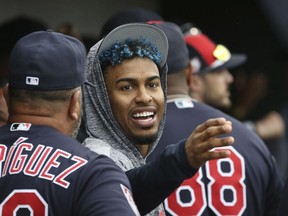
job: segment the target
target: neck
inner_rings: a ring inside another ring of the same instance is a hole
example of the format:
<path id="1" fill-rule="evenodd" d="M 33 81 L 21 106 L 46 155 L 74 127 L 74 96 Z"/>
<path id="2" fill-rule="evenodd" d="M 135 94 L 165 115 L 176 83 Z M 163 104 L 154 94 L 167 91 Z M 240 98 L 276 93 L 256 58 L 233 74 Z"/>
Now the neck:
<path id="1" fill-rule="evenodd" d="M 170 100 L 170 99 L 185 98 L 190 98 L 188 99 L 192 98 L 188 95 L 186 94 L 170 94 L 172 95 L 167 95 L 167 99 Z"/>
<path id="2" fill-rule="evenodd" d="M 174 86 L 168 86 L 167 91 L 167 95 L 177 95 L 175 94 L 181 95 L 185 95 L 189 96 L 188 91 L 188 89 L 182 87 Z"/>
<path id="3" fill-rule="evenodd" d="M 6 121 L 4 121 L 0 120 L 0 126 L 2 126 L 6 124 Z"/>
<path id="4" fill-rule="evenodd" d="M 144 158 L 146 157 L 149 151 L 149 144 L 144 144 L 140 145 L 137 145 L 138 148 L 141 154 Z"/>
<path id="5" fill-rule="evenodd" d="M 57 130 L 62 133 L 66 134 L 67 136 L 71 136 L 71 133 L 65 125 L 65 122 L 60 119 L 55 118 L 47 116 L 41 116 L 29 115 L 17 114 L 13 114 L 11 115 L 10 115 L 7 122 L 8 124 L 17 123 L 31 123 L 31 124 L 47 126 L 51 127 Z"/>
<path id="6" fill-rule="evenodd" d="M 196 93 L 190 92 L 190 94 L 189 94 L 191 98 L 192 98 L 200 102 L 204 103 L 202 99 L 202 96 L 200 94 Z"/>

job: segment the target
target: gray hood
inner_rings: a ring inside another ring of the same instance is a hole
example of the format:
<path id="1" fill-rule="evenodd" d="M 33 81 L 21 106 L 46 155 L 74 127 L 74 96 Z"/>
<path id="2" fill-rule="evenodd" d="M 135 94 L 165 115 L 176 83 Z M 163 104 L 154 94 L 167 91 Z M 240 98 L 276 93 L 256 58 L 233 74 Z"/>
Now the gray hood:
<path id="1" fill-rule="evenodd" d="M 101 40 L 91 48 L 88 54 L 86 65 L 86 76 L 89 82 L 95 84 L 95 86 L 85 85 L 83 86 L 84 102 L 83 113 L 86 124 L 86 130 L 89 137 L 85 140 L 83 144 L 93 150 L 101 154 L 105 154 L 111 158 L 125 171 L 135 167 L 137 167 L 145 163 L 145 160 L 136 146 L 123 132 L 121 128 L 114 118 L 111 108 L 100 64 L 97 53 L 102 40 Z M 166 93 L 167 65 L 165 65 L 161 72 L 161 82 L 165 98 L 165 108 L 164 117 L 161 122 L 160 128 L 158 132 L 158 138 L 150 147 L 149 153 L 155 148 L 163 131 L 166 113 Z"/>

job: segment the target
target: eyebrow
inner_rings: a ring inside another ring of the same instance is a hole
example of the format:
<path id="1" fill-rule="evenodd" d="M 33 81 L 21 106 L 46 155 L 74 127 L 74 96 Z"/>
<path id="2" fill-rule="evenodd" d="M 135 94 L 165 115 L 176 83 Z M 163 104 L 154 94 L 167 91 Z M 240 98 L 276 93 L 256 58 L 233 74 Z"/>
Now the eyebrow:
<path id="1" fill-rule="evenodd" d="M 116 81 L 116 85 L 117 84 L 121 82 L 126 82 L 124 81 L 128 82 L 132 82 L 136 80 L 133 78 L 128 78 L 130 77 L 126 78 L 121 78 Z M 157 79 L 161 80 L 160 79 L 160 76 L 154 75 L 156 76 L 149 77 L 145 80 L 147 81 L 151 81 Z"/>

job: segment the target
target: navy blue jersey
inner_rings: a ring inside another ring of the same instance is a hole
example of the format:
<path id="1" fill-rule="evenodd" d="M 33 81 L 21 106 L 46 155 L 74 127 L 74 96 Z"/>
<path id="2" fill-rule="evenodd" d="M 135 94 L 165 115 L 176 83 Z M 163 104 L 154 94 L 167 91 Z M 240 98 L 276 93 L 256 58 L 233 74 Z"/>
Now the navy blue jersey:
<path id="1" fill-rule="evenodd" d="M 288 215 L 288 179 L 286 179 L 285 186 L 282 194 L 282 198 L 280 203 L 279 206 L 279 211 L 277 216 L 284 216 Z"/>
<path id="2" fill-rule="evenodd" d="M 60 216 L 67 215 L 71 216 L 102 215 L 137 215 L 138 211 L 135 205 L 130 192 L 131 187 L 127 177 L 123 171 L 109 158 L 105 156 L 96 154 L 73 139 L 58 132 L 55 129 L 45 126 L 32 125 L 27 123 L 13 123 L 15 124 L 2 126 L 0 129 L 0 160 L 1 164 L 0 175 L 0 201 L 1 205 L 0 212 L 1 216 L 23 215 L 54 216 Z"/>
<path id="3" fill-rule="evenodd" d="M 169 101 L 167 105 L 167 117 L 163 135 L 157 147 L 147 159 L 149 161 L 155 159 L 162 150 L 166 148 L 167 144 L 174 143 L 189 136 L 196 126 L 211 118 L 220 117 L 224 117 L 232 122 L 232 135 L 235 139 L 234 145 L 227 147 L 231 152 L 231 157 L 226 159 L 212 160 L 205 163 L 194 177 L 184 181 L 181 186 L 172 193 L 165 201 L 165 209 L 168 215 L 245 215 L 250 216 L 275 215 L 279 204 L 280 196 L 283 186 L 283 177 L 278 169 L 274 159 L 266 146 L 259 137 L 244 126 L 244 124 L 230 116 L 218 110 L 204 104 L 195 102 L 188 98 L 184 98 Z"/>

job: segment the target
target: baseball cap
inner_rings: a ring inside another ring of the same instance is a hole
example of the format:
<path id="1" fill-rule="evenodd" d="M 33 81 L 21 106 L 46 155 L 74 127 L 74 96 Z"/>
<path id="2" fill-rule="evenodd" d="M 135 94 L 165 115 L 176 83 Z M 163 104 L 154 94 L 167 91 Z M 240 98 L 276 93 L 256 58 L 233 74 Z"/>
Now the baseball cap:
<path id="1" fill-rule="evenodd" d="M 21 38 L 15 45 L 12 51 L 10 58 L 9 85 L 20 89 L 43 90 L 60 90 L 71 89 L 80 86 L 84 83 L 87 83 L 85 76 L 85 71 L 86 51 L 83 44 L 78 39 L 64 34 L 51 31 L 36 31 Z"/>
<path id="2" fill-rule="evenodd" d="M 221 44 L 217 44 L 212 41 L 207 35 L 203 34 L 200 30 L 195 27 L 191 27 L 189 30 L 184 33 L 185 40 L 188 48 L 189 54 L 190 59 L 194 69 L 196 69 L 195 73 L 203 74 L 203 73 L 225 69 L 231 69 L 238 66 L 242 64 L 247 60 L 247 56 L 244 54 L 239 54 L 231 53 L 228 48 Z"/>
<path id="3" fill-rule="evenodd" d="M 152 44 L 156 46 L 159 52 L 161 53 L 162 57 L 160 64 L 161 69 L 166 63 L 168 51 L 168 41 L 166 36 L 164 32 L 159 28 L 155 26 L 145 23 L 127 23 L 129 24 L 124 24 L 117 27 L 104 37 L 101 44 L 99 48 L 99 53 L 101 53 L 105 50 L 110 48 L 115 42 L 120 42 L 124 41 L 128 38 L 132 40 L 138 39 L 143 37 L 144 38 L 148 39 Z"/>
<path id="4" fill-rule="evenodd" d="M 116 13 L 107 20 L 102 27 L 100 33 L 103 37 L 107 34 L 112 30 L 117 27 L 121 25 L 129 23 L 142 22 L 144 23 L 151 20 L 163 20 L 163 19 L 160 15 L 153 11 L 139 7 L 130 7 L 132 8 L 127 8 Z"/>
<path id="5" fill-rule="evenodd" d="M 164 21 L 151 21 L 147 22 L 158 27 L 162 29 L 166 35 L 168 39 L 169 47 L 167 62 L 168 68 L 168 74 L 170 74 L 178 72 L 184 68 L 189 64 L 189 56 L 187 47 L 185 41 L 184 36 L 181 30 L 180 26 L 172 22 Z"/>

